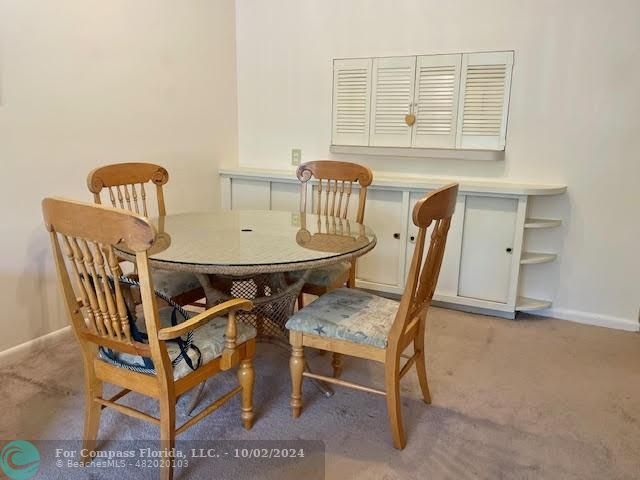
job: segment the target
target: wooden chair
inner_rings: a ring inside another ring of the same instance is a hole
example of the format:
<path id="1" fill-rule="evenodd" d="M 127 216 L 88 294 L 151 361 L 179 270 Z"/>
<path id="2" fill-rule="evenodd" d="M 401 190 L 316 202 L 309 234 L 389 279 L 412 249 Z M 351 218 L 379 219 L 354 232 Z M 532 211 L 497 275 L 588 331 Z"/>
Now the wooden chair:
<path id="1" fill-rule="evenodd" d="M 241 393 L 241 418 L 245 428 L 251 429 L 254 417 L 252 402 L 254 372 L 252 361 L 255 349 L 255 329 L 236 321 L 236 311 L 252 309 L 252 304 L 249 300 L 235 299 L 223 303 L 174 326 L 163 326 L 163 312 L 158 309 L 148 259 L 148 250 L 156 239 L 155 229 L 144 217 L 119 209 L 60 199 L 46 198 L 42 204 L 45 225 L 49 232 L 59 281 L 69 319 L 82 352 L 85 376 L 85 406 L 84 445 L 88 452 L 95 450 L 101 412 L 104 407 L 110 407 L 124 414 L 159 425 L 161 448 L 170 449 L 175 445 L 175 436 L 201 420 L 235 395 Z M 211 376 L 239 365 L 238 374 L 239 385 L 176 428 L 176 398 Z M 121 273 L 114 247 L 123 245 L 135 253 L 148 343 L 136 340 L 119 280 Z M 201 364 L 196 370 L 175 367 L 176 347 L 170 342 L 193 332 L 193 341 L 201 351 Z M 131 391 L 155 398 L 159 403 L 159 418 L 116 402 Z M 115 365 L 104 356 L 107 351 L 133 359 L 148 359 L 152 361 L 151 371 L 142 373 L 130 363 L 131 369 Z M 120 386 L 122 390 L 110 398 L 103 398 L 103 382 Z M 172 479 L 172 467 L 161 469 L 161 479 Z"/>
<path id="2" fill-rule="evenodd" d="M 93 193 L 95 203 L 102 204 L 101 193 L 106 188 L 112 207 L 125 209 L 147 217 L 157 214 L 160 218 L 166 215 L 163 186 L 168 182 L 169 178 L 167 170 L 158 165 L 147 163 L 119 163 L 99 167 L 90 172 L 87 178 L 88 189 Z M 191 304 L 204 297 L 205 293 L 200 283 L 195 275 L 188 272 L 183 272 L 163 270 L 154 270 L 153 274 L 155 287 L 177 304 L 184 305 Z M 155 190 L 157 212 L 148 200 Z"/>
<path id="3" fill-rule="evenodd" d="M 317 215 L 331 216 L 346 219 L 349 213 L 350 200 L 353 189 L 353 183 L 357 182 L 360 187 L 355 223 L 363 224 L 368 186 L 372 183 L 373 175 L 368 167 L 353 163 L 337 161 L 320 160 L 304 163 L 298 167 L 296 174 L 301 183 L 300 194 L 300 212 L 307 212 L 307 186 L 309 181 L 314 178 L 318 181 L 312 212 Z M 304 307 L 304 293 L 319 296 L 344 285 L 355 287 L 356 264 L 355 260 L 312 270 L 298 298 L 298 310 Z M 339 376 L 342 370 L 342 362 L 339 354 L 334 354 L 332 363 L 335 377 Z"/>
<path id="4" fill-rule="evenodd" d="M 353 163 L 336 161 L 321 160 L 304 163 L 298 167 L 296 174 L 301 183 L 300 196 L 300 212 L 307 212 L 307 184 L 314 177 L 318 182 L 312 214 L 336 217 L 346 219 L 349 213 L 350 199 L 353 189 L 353 183 L 357 182 L 360 187 L 358 202 L 355 218 L 356 223 L 363 224 L 368 186 L 372 183 L 373 175 L 368 167 Z M 309 281 L 303 288 L 303 292 L 319 296 L 334 288 L 340 287 L 348 282 L 350 286 L 354 286 L 355 278 L 355 263 L 339 265 L 340 269 L 320 268 L 313 271 Z M 299 308 L 303 307 L 301 294 Z"/>
<path id="5" fill-rule="evenodd" d="M 388 413 L 394 446 L 401 449 L 407 444 L 400 409 L 400 379 L 415 365 L 424 400 L 428 405 L 431 401 L 427 380 L 424 347 L 426 314 L 435 290 L 452 215 L 455 208 L 458 185 L 453 184 L 430 193 L 417 203 L 413 211 L 413 222 L 419 229 L 414 253 L 404 292 L 400 303 L 355 289 L 341 288 L 331 291 L 297 313 L 287 322 L 292 350 L 290 365 L 292 384 L 291 406 L 293 417 L 299 417 L 302 405 L 302 381 L 304 376 L 332 383 L 386 396 Z M 304 371 L 305 360 L 303 350 L 305 346 L 382 362 L 385 369 L 385 391 Z M 427 228 L 434 223 L 429 250 L 423 263 L 423 257 Z M 404 351 L 413 343 L 413 355 L 404 355 Z M 400 357 L 407 359 L 401 367 Z"/>

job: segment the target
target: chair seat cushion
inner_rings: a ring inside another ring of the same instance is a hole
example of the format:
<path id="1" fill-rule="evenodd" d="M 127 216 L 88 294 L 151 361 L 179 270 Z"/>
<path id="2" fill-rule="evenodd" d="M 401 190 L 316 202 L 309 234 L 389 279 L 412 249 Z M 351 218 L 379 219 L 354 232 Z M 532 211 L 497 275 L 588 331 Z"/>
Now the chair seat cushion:
<path id="1" fill-rule="evenodd" d="M 227 317 L 216 317 L 194 331 L 192 344 L 200 350 L 201 356 L 201 366 L 221 356 L 224 349 L 225 333 L 227 322 Z M 155 373 L 147 369 L 141 356 L 117 352 L 113 352 L 110 359 L 100 350 L 100 358 L 108 363 L 124 368 L 150 374 Z M 239 345 L 255 337 L 257 333 L 255 328 L 237 320 L 237 331 L 236 344 Z M 180 379 L 193 371 L 185 361 L 181 360 L 173 368 L 174 381 Z M 171 323 L 172 307 L 166 307 L 159 310 L 160 319 L 162 327 L 170 327 Z M 167 348 L 172 363 L 181 353 L 179 346 L 176 343 L 166 342 Z M 190 348 L 187 353 L 195 367 L 198 359 L 197 352 L 194 348 Z M 137 324 L 141 332 L 145 331 L 143 318 L 139 318 Z M 197 313 L 188 312 L 190 318 Z"/>
<path id="2" fill-rule="evenodd" d="M 339 263 L 313 269 L 311 271 L 306 283 L 323 287 L 332 287 L 338 280 L 346 275 L 351 267 L 351 262 L 342 262 Z M 304 271 L 297 271 L 290 274 L 295 278 L 299 278 L 303 275 Z"/>
<path id="3" fill-rule="evenodd" d="M 185 272 L 154 269 L 152 274 L 154 289 L 171 298 L 175 297 L 181 294 L 202 287 L 198 279 L 193 273 Z"/>
<path id="4" fill-rule="evenodd" d="M 291 317 L 286 324 L 287 329 L 325 337 L 350 341 L 354 343 L 369 345 L 386 349 L 388 336 L 400 303 L 359 290 L 347 288 L 340 288 L 323 295 Z"/>

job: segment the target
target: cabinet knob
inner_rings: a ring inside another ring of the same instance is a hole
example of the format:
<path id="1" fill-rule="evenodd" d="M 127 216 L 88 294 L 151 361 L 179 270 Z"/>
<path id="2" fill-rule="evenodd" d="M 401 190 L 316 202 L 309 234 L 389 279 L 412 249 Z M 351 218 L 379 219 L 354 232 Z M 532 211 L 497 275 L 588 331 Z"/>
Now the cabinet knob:
<path id="1" fill-rule="evenodd" d="M 394 233 L 393 236 L 394 239 L 400 239 L 400 233 Z"/>
<path id="2" fill-rule="evenodd" d="M 410 242 L 414 243 L 416 239 L 415 235 L 411 235 L 409 238 Z"/>
<path id="3" fill-rule="evenodd" d="M 506 252 L 509 253 L 513 252 L 512 251 L 512 249 L 513 248 L 510 247 L 506 248 Z"/>

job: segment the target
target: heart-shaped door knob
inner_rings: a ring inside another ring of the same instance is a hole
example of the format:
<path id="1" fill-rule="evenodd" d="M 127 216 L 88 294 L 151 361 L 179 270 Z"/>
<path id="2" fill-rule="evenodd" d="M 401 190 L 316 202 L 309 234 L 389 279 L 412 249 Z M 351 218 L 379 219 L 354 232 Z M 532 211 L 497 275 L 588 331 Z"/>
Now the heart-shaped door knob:
<path id="1" fill-rule="evenodd" d="M 412 126 L 415 122 L 416 120 L 416 116 L 413 114 L 408 114 L 406 115 L 405 116 L 405 122 L 408 126 Z"/>

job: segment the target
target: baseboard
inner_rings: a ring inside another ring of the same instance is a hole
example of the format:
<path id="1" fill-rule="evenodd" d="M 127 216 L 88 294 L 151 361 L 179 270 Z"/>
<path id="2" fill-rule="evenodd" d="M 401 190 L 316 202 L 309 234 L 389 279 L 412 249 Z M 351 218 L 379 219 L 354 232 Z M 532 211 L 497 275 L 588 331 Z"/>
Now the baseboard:
<path id="1" fill-rule="evenodd" d="M 581 311 L 566 309 L 552 307 L 548 309 L 526 312 L 532 314 L 547 317 L 551 317 L 583 324 L 636 332 L 640 331 L 640 322 L 618 317 Z"/>
<path id="2" fill-rule="evenodd" d="M 515 317 L 515 311 L 503 311 L 469 305 L 465 305 L 461 304 L 438 300 L 433 300 L 431 305 L 439 307 L 481 315 L 498 317 L 513 320 Z"/>
<path id="3" fill-rule="evenodd" d="M 38 350 L 54 342 L 58 338 L 66 334 L 70 331 L 71 328 L 68 324 L 67 326 L 23 343 L 0 352 L 0 362 L 11 361 L 12 363 L 26 359 L 33 351 Z"/>

